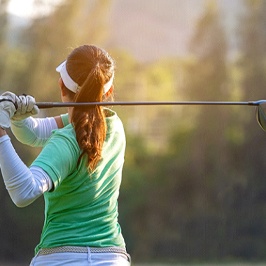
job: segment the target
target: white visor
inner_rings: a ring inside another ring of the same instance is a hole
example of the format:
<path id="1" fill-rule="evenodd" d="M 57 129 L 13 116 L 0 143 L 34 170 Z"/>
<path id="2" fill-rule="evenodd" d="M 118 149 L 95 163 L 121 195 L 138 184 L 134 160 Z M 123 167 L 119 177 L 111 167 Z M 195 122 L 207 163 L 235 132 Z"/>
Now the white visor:
<path id="1" fill-rule="evenodd" d="M 79 87 L 77 83 L 74 81 L 72 79 L 69 75 L 66 68 L 66 61 L 65 61 L 59 65 L 56 69 L 56 71 L 60 73 L 60 75 L 66 87 L 70 90 L 75 93 L 77 92 Z M 104 86 L 103 90 L 103 94 L 106 94 L 110 89 L 113 83 L 114 77 L 114 72 L 111 78 Z"/>
<path id="2" fill-rule="evenodd" d="M 114 77 L 114 72 L 113 74 L 109 81 L 104 85 L 103 94 L 106 94 L 110 89 L 113 83 Z"/>
<path id="3" fill-rule="evenodd" d="M 69 75 L 66 68 L 66 61 L 65 61 L 59 65 L 56 69 L 57 72 L 59 72 L 65 86 L 70 90 L 75 93 L 77 92 L 78 88 L 78 84 L 72 80 L 72 79 Z"/>

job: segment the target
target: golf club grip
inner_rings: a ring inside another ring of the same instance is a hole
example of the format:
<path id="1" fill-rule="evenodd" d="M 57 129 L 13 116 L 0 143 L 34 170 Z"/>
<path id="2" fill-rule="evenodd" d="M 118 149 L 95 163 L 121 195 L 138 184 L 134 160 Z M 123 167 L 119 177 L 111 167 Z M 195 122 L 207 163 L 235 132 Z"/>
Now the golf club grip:
<path id="1" fill-rule="evenodd" d="M 40 110 L 41 109 L 52 108 L 54 107 L 52 102 L 36 102 L 36 104 Z"/>

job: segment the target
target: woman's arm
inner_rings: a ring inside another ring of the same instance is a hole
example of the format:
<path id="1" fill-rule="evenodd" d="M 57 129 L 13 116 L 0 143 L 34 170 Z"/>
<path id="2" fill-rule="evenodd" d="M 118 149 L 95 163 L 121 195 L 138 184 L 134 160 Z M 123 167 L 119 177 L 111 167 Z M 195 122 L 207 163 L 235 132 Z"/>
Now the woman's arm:
<path id="1" fill-rule="evenodd" d="M 12 132 L 17 139 L 24 144 L 26 144 L 35 147 L 43 147 L 48 139 L 49 139 L 51 135 L 53 130 L 64 127 L 67 123 L 69 115 L 65 114 L 60 116 L 43 118 L 37 118 L 29 117 L 23 120 L 19 121 L 11 120 L 11 128 Z"/>
<path id="2" fill-rule="evenodd" d="M 64 126 L 64 122 L 61 116 L 59 116 L 52 118 L 33 118 L 32 115 L 38 114 L 39 110 L 34 97 L 29 95 L 22 95 L 18 96 L 11 92 L 7 91 L 0 96 L 4 99 L 3 100 L 7 99 L 12 101 L 15 106 L 15 111 L 10 115 L 12 126 L 12 130 L 16 138 L 23 143 L 32 146 L 38 147 L 38 146 L 42 147 L 46 142 L 51 135 L 54 129 L 62 128 Z"/>
<path id="3" fill-rule="evenodd" d="M 34 201 L 45 192 L 50 190 L 54 186 L 49 176 L 41 168 L 37 167 L 28 168 L 22 161 L 16 152 L 12 145 L 9 137 L 4 130 L 0 127 L 0 163 L 2 174 L 6 188 L 8 191 L 13 202 L 19 207 L 24 207 L 28 205 Z"/>
<path id="4" fill-rule="evenodd" d="M 17 206 L 22 207 L 26 206 L 32 202 L 46 191 L 50 190 L 52 187 L 52 182 L 48 175 L 40 168 L 36 167 L 31 169 L 25 165 L 17 154 L 11 143 L 9 136 L 7 134 L 5 129 L 10 127 L 10 118 L 13 117 L 17 109 L 16 99 L 16 95 L 9 92 L 0 96 L 0 166 L 5 185 L 12 199 Z M 29 108 L 26 112 L 32 112 Z"/>

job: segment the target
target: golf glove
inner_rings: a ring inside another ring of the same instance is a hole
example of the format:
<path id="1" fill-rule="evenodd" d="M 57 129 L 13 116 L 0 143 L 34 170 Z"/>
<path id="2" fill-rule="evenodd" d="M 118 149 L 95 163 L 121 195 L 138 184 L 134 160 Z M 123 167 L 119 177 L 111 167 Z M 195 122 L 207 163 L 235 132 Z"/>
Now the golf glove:
<path id="1" fill-rule="evenodd" d="M 0 96 L 0 127 L 4 128 L 5 129 L 10 127 L 10 118 L 13 117 L 13 116 L 16 111 L 16 99 L 14 94 L 7 94 L 5 93 Z"/>
<path id="2" fill-rule="evenodd" d="M 10 92 L 7 92 L 2 95 L 8 95 L 12 97 L 15 97 L 15 102 L 17 106 L 17 109 L 13 117 L 11 117 L 12 120 L 17 121 L 23 120 L 30 116 L 38 114 L 39 110 L 38 106 L 36 104 L 35 98 L 29 95 L 23 95 L 17 96 L 14 94 Z"/>

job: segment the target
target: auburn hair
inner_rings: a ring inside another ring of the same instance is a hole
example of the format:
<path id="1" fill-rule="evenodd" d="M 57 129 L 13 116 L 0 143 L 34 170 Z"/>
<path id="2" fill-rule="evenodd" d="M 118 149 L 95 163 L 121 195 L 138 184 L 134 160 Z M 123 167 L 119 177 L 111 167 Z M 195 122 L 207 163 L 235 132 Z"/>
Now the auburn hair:
<path id="1" fill-rule="evenodd" d="M 66 67 L 67 71 L 70 76 L 78 85 L 78 90 L 73 99 L 76 102 L 103 102 L 104 86 L 113 76 L 115 66 L 114 61 L 106 51 L 93 45 L 83 45 L 73 50 L 67 58 Z M 101 158 L 103 145 L 106 135 L 106 128 L 105 115 L 102 106 L 93 106 L 74 106 L 71 121 L 74 127 L 78 144 L 82 152 L 78 160 L 78 164 L 79 164 L 83 156 L 87 154 L 88 162 L 87 166 L 92 172 Z"/>

